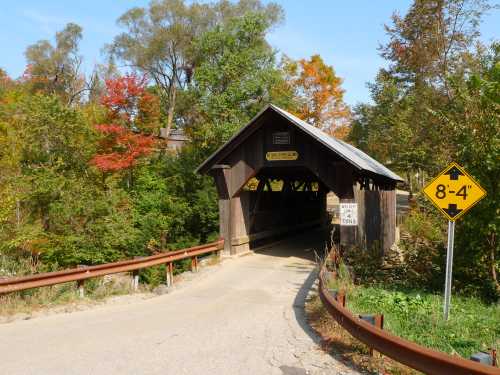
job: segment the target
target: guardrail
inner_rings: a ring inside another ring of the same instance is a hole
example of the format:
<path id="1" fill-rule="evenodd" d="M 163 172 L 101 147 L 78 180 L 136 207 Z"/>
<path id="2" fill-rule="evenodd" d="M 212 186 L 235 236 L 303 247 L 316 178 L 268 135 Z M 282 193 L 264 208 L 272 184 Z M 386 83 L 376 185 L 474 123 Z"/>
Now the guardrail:
<path id="1" fill-rule="evenodd" d="M 334 295 L 329 291 L 326 276 L 327 270 L 324 262 L 319 275 L 319 294 L 323 304 L 333 318 L 354 337 L 373 349 L 401 363 L 426 374 L 435 375 L 451 374 L 456 375 L 500 375 L 500 368 L 485 365 L 456 356 L 452 356 L 442 352 L 426 348 L 389 333 L 353 315 L 345 306 L 345 295 L 339 294 Z M 338 295 L 343 298 L 337 298 Z"/>
<path id="2" fill-rule="evenodd" d="M 191 266 L 193 270 L 197 270 L 198 262 L 197 257 L 203 255 L 211 253 L 219 253 L 223 250 L 224 239 L 215 242 L 190 248 L 122 261 L 92 266 L 88 266 L 53 272 L 43 273 L 17 278 L 0 279 L 0 294 L 4 294 L 24 290 L 74 281 L 78 282 L 78 287 L 82 289 L 84 280 L 116 273 L 127 272 L 136 272 L 141 269 L 163 264 L 167 264 L 167 284 L 171 285 L 173 282 L 173 262 L 176 261 L 190 258 L 192 262 Z M 138 278 L 134 285 L 137 286 Z"/>

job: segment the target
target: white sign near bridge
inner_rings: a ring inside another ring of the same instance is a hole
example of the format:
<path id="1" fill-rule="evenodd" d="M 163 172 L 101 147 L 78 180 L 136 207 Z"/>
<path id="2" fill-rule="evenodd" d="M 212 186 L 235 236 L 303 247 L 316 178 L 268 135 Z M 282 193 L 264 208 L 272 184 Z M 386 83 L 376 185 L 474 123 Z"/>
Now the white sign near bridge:
<path id="1" fill-rule="evenodd" d="M 340 203 L 340 225 L 345 226 L 357 226 L 358 222 L 357 203 Z"/>

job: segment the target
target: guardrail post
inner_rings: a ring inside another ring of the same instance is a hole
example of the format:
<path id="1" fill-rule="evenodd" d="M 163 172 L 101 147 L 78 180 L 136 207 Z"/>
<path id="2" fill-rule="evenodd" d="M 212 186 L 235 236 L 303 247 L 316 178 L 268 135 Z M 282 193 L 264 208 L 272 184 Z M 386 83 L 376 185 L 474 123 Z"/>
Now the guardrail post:
<path id="1" fill-rule="evenodd" d="M 191 258 L 191 271 L 194 272 L 198 272 L 198 260 L 196 256 L 195 256 Z"/>
<path id="2" fill-rule="evenodd" d="M 496 351 L 495 349 L 491 349 L 490 353 L 483 352 L 479 352 L 474 354 L 470 356 L 470 360 L 480 363 L 496 367 Z"/>
<path id="3" fill-rule="evenodd" d="M 173 280 L 173 262 L 170 262 L 166 264 L 166 283 L 167 287 L 169 287 L 173 286 L 174 281 Z"/>
<path id="4" fill-rule="evenodd" d="M 345 292 L 332 289 L 329 289 L 330 294 L 331 294 L 336 301 L 343 307 L 345 307 L 346 299 Z"/>
<path id="5" fill-rule="evenodd" d="M 132 281 L 131 283 L 133 291 L 138 291 L 139 287 L 139 270 L 133 270 L 132 273 Z M 134 256 L 134 259 L 141 259 L 146 258 L 143 256 Z"/>
<path id="6" fill-rule="evenodd" d="M 345 307 L 346 303 L 346 296 L 344 291 L 338 291 L 336 299 L 342 307 Z"/>
<path id="7" fill-rule="evenodd" d="M 132 273 L 132 287 L 133 291 L 137 291 L 139 286 L 139 272 L 138 270 L 134 270 Z"/>
<path id="8" fill-rule="evenodd" d="M 79 298 L 84 298 L 85 294 L 84 289 L 84 284 L 85 280 L 83 278 L 82 280 L 78 280 L 77 283 L 78 294 Z"/>
<path id="9" fill-rule="evenodd" d="M 79 298 L 84 298 L 85 294 L 84 287 L 85 280 L 83 279 L 79 280 L 77 280 L 77 289 Z M 88 266 L 84 265 L 77 265 L 77 268 L 82 269 L 80 268 L 85 268 Z"/>
<path id="10" fill-rule="evenodd" d="M 359 315 L 359 318 L 364 321 L 375 326 L 376 327 L 380 329 L 383 329 L 384 318 L 383 314 L 377 314 L 373 315 Z M 369 347 L 369 352 L 370 356 L 373 356 L 373 348 Z"/>

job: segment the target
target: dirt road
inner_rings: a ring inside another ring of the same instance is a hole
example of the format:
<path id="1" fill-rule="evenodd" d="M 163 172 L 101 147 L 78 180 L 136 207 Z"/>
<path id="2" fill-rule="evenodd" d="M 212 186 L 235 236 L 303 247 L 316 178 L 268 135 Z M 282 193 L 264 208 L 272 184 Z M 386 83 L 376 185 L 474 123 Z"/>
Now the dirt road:
<path id="1" fill-rule="evenodd" d="M 303 307 L 306 295 L 315 279 L 313 270 L 311 240 L 302 238 L 274 247 L 271 251 L 227 260 L 169 294 L 131 304 L 108 305 L 85 311 L 50 316 L 0 325 L 0 374 L 66 374 L 213 374 L 250 375 L 348 374 L 356 373 L 318 349 L 315 337 L 305 322 Z"/>

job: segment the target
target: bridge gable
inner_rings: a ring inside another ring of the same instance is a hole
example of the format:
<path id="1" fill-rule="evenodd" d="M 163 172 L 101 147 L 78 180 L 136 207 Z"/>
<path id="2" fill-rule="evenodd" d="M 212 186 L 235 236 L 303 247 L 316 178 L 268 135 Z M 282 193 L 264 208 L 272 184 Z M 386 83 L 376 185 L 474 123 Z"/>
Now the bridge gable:
<path id="1" fill-rule="evenodd" d="M 393 201 L 395 185 L 401 178 L 381 164 L 356 148 L 332 137 L 276 106 L 269 105 L 201 165 L 196 172 L 213 175 L 219 195 L 220 233 L 226 240 L 225 245 L 228 252 L 234 253 L 247 250 L 252 238 L 260 239 L 263 233 L 276 232 L 270 228 L 284 227 L 288 230 L 314 222 L 326 222 L 326 193 L 332 190 L 343 203 L 356 202 L 361 205 L 359 218 L 363 221 L 356 232 L 354 227 L 341 227 L 341 242 L 352 245 L 356 239 L 356 233 L 368 238 L 357 238 L 362 242 L 375 240 L 392 245 L 395 233 L 392 204 L 385 205 L 385 200 Z M 376 224 L 381 229 L 371 233 L 367 225 L 374 225 L 364 218 L 376 217 L 384 218 L 389 210 L 389 221 L 379 220 Z M 258 185 L 255 191 L 244 190 L 245 185 L 254 177 L 258 178 Z M 272 191 L 270 184 L 271 180 L 280 180 L 284 186 L 280 191 Z M 367 195 L 359 190 L 386 191 L 390 194 L 378 193 Z M 365 206 L 380 211 L 374 216 L 365 210 Z M 317 183 L 318 189 L 313 191 L 311 185 Z M 379 195 L 387 198 L 380 199 Z"/>

